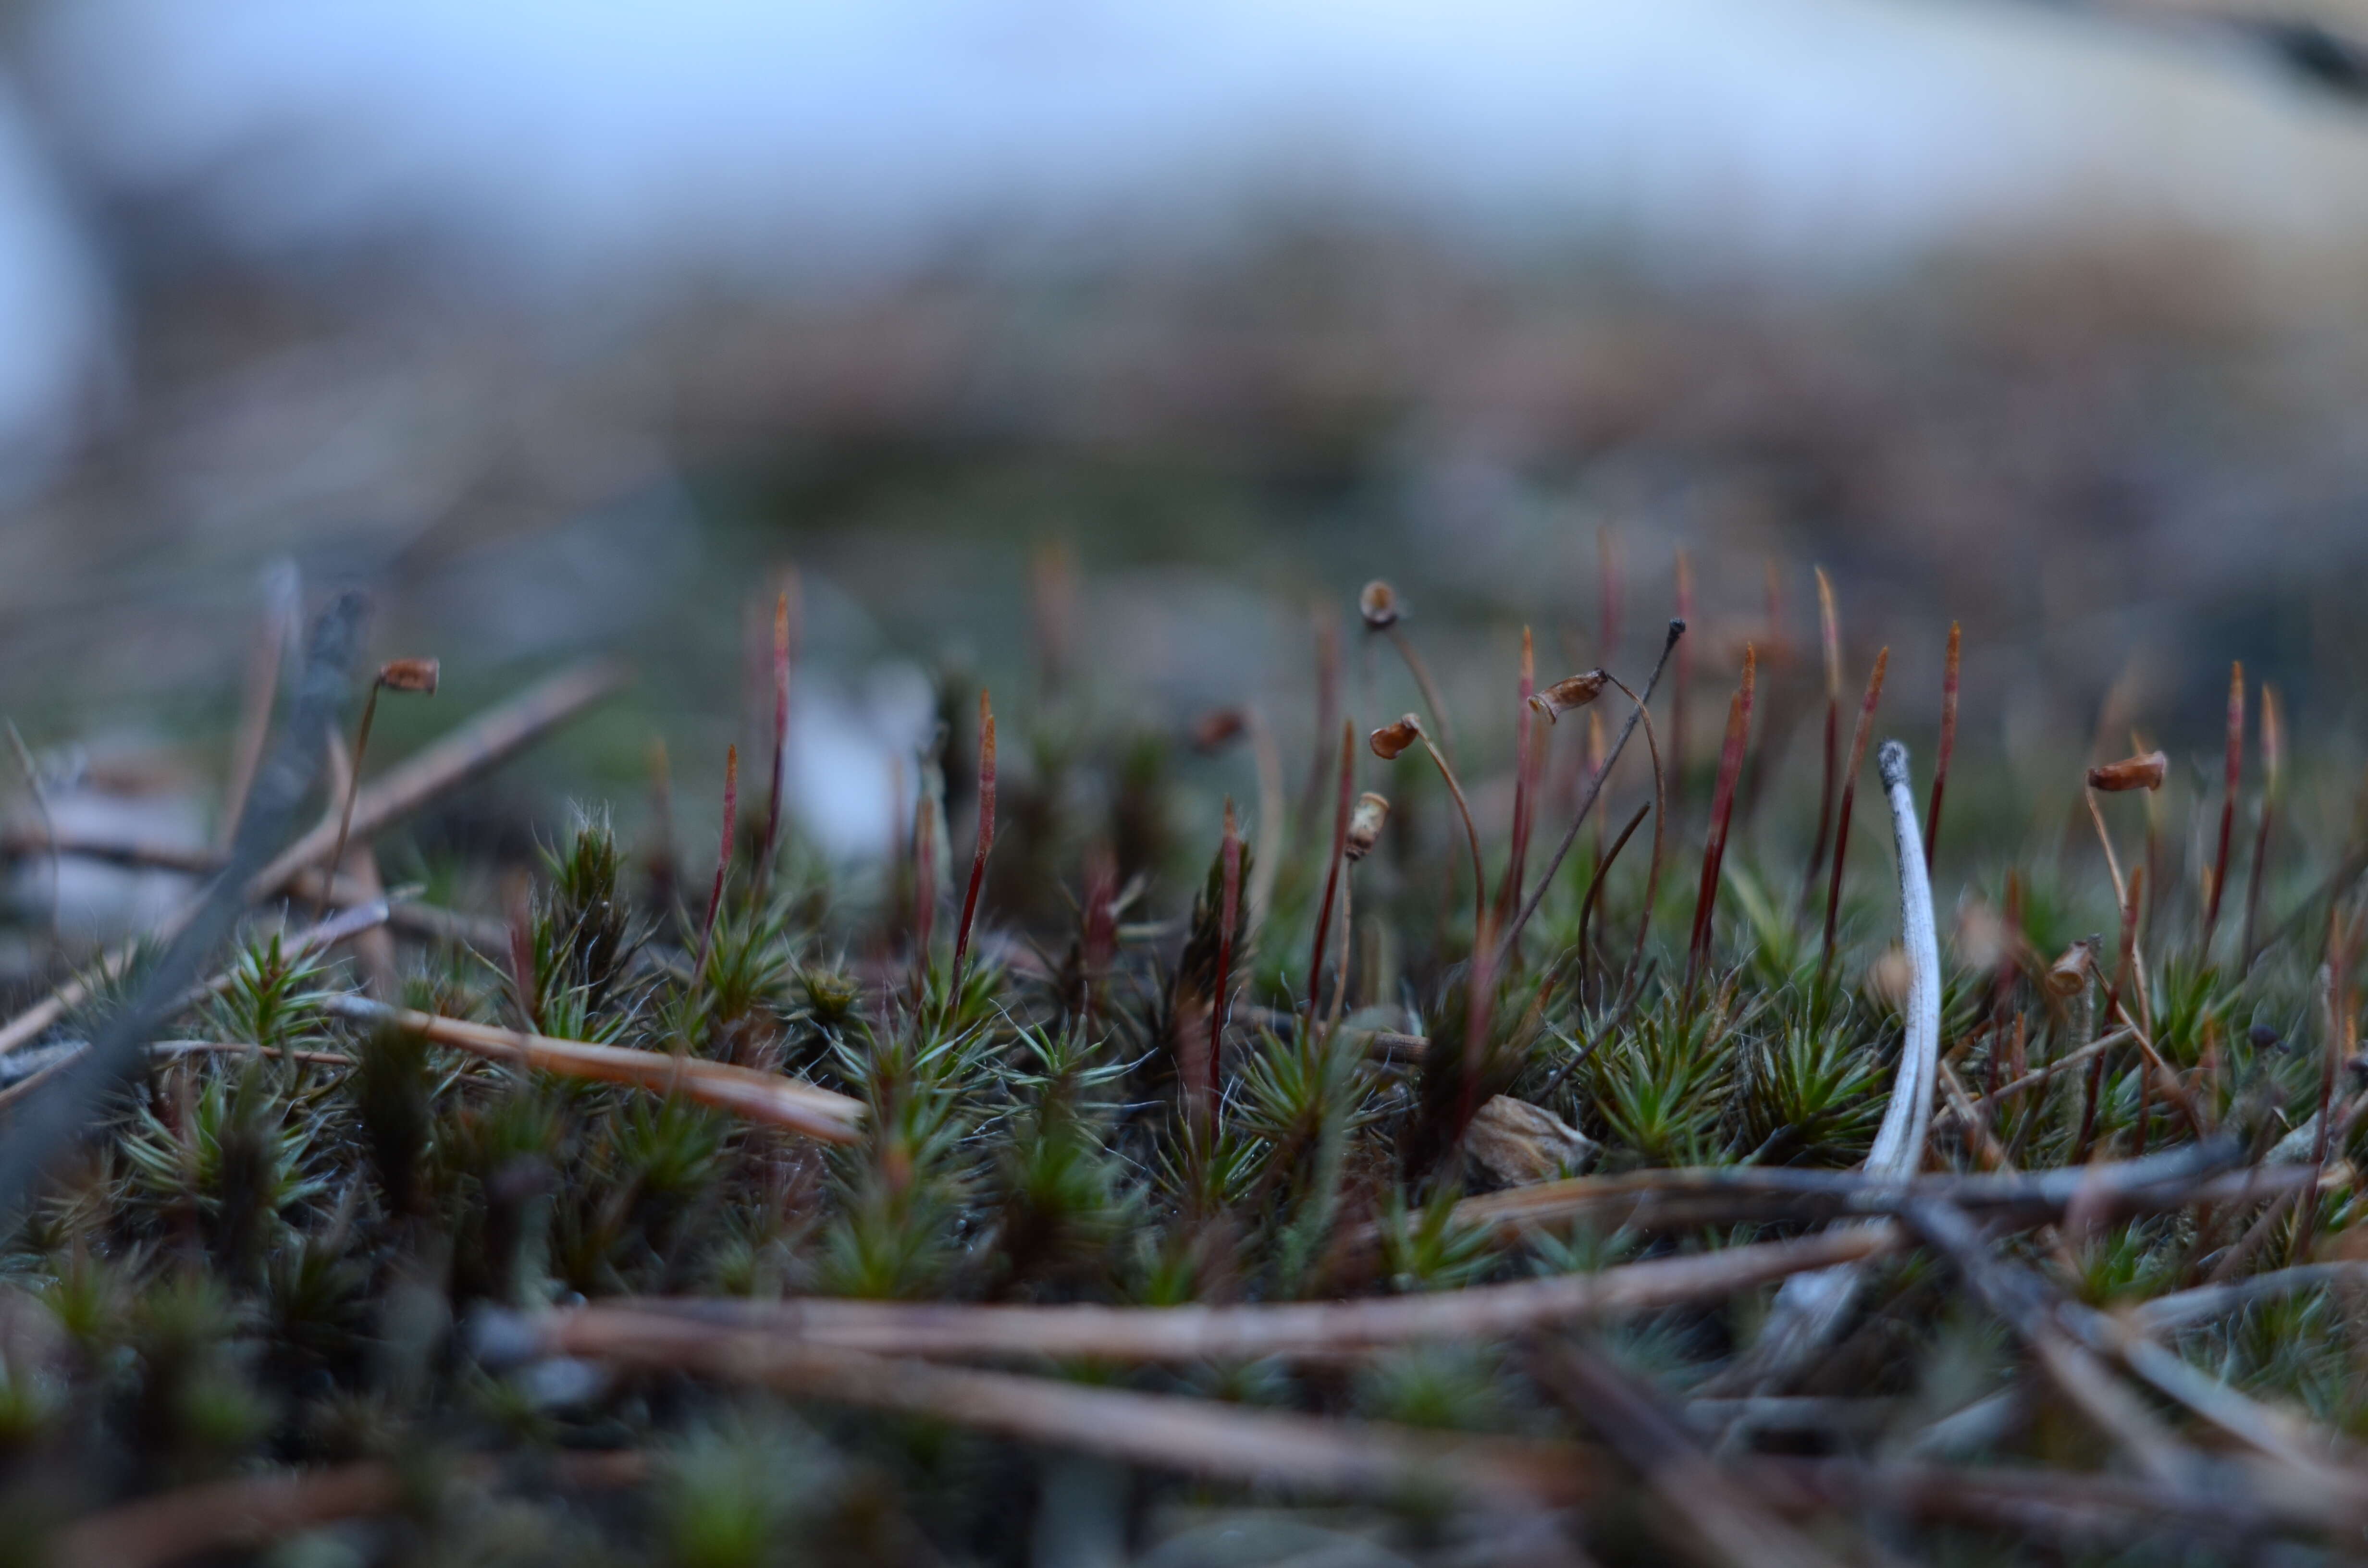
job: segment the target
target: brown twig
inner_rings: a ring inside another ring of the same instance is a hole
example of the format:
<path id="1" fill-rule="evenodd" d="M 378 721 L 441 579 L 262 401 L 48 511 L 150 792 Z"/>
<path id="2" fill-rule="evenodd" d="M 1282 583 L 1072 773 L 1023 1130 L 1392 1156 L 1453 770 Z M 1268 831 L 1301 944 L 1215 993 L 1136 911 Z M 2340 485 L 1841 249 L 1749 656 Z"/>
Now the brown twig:
<path id="1" fill-rule="evenodd" d="M 562 1040 L 386 1006 L 354 996 L 333 994 L 322 1003 L 326 1011 L 361 1023 L 392 1027 L 485 1059 L 568 1076 L 621 1084 L 660 1095 L 673 1094 L 756 1120 L 780 1126 L 830 1142 L 852 1142 L 864 1112 L 860 1101 L 773 1074 L 673 1053 Z"/>
<path id="2" fill-rule="evenodd" d="M 609 1320 L 666 1316 L 686 1324 L 731 1326 L 839 1350 L 947 1358 L 1037 1356 L 1131 1362 L 1246 1361 L 1268 1357 L 1322 1358 L 1422 1342 L 1456 1342 L 1513 1336 L 1556 1325 L 1622 1318 L 1677 1305 L 1718 1300 L 1799 1272 L 1896 1251 L 1906 1239 L 1901 1227 L 1882 1222 L 1866 1228 L 1619 1265 L 1593 1274 L 1568 1275 L 1408 1296 L 1228 1306 L 971 1305 L 797 1299 L 768 1303 L 741 1300 L 666 1301 L 557 1312 L 532 1320 L 544 1354 L 594 1354 L 598 1335 Z"/>
<path id="3" fill-rule="evenodd" d="M 51 1559 L 55 1568 L 156 1568 L 189 1558 L 256 1548 L 336 1521 L 389 1512 L 401 1506 L 408 1484 L 399 1468 L 384 1461 L 368 1460 L 346 1466 L 225 1479 L 147 1496 L 76 1521 L 53 1538 Z M 573 1451 L 557 1455 L 554 1480 L 566 1486 L 605 1489 L 639 1483 L 649 1471 L 648 1457 L 638 1451 Z M 489 1460 L 466 1466 L 471 1471 L 490 1472 L 499 1461 Z"/>
<path id="4" fill-rule="evenodd" d="M 1777 1515 L 1751 1489 L 1747 1473 L 1714 1464 L 1677 1415 L 1666 1409 L 1647 1385 L 1581 1344 L 1536 1348 L 1527 1359 L 1527 1369 L 1542 1390 L 1567 1411 L 1586 1421 L 1637 1471 L 1663 1505 L 1677 1544 L 1696 1548 L 1692 1554 L 1731 1568 L 1816 1568 L 1839 1562 Z"/>
<path id="5" fill-rule="evenodd" d="M 1127 1392 L 1009 1373 L 951 1368 L 753 1331 L 725 1332 L 687 1316 L 589 1308 L 541 1320 L 539 1336 L 549 1350 L 665 1371 L 758 1384 L 794 1397 L 900 1412 L 1136 1464 L 1231 1481 L 1396 1498 L 1444 1493 L 1456 1499 L 1529 1506 L 1577 1502 L 1596 1490 L 1582 1449 L 1503 1437 L 1457 1437 L 1232 1405 L 1174 1395 Z"/>

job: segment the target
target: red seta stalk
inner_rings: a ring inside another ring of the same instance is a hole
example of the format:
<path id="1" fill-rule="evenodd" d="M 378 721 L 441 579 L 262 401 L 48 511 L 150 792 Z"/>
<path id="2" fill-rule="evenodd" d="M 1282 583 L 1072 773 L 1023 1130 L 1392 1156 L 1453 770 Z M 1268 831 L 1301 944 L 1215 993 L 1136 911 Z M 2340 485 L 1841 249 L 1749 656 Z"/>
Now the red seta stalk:
<path id="1" fill-rule="evenodd" d="M 1819 975 L 1821 981 L 1829 970 L 1834 951 L 1839 900 L 1854 802 L 1856 777 L 1861 769 L 1871 735 L 1872 722 L 1878 703 L 1887 666 L 1888 646 L 1880 650 L 1874 662 L 1855 728 L 1848 768 L 1843 774 L 1825 915 Z"/>
<path id="2" fill-rule="evenodd" d="M 703 971 L 723 896 L 735 834 L 738 785 L 736 744 L 727 747 L 727 766 L 723 797 L 723 822 L 717 863 L 703 924 L 694 975 Z"/>
<path id="3" fill-rule="evenodd" d="M 756 868 L 759 894 L 769 880 L 779 844 L 782 812 L 791 678 L 800 584 L 793 568 L 785 574 L 775 608 L 771 670 L 773 707 L 771 783 L 765 830 Z"/>
<path id="4" fill-rule="evenodd" d="M 1507 872 L 1498 892 L 1497 919 L 1501 926 L 1519 906 L 1522 892 L 1531 812 L 1536 744 L 1531 699 L 1535 690 L 1535 667 L 1531 631 L 1526 625 L 1522 631 L 1516 730 L 1516 763 L 1510 844 Z"/>
<path id="5" fill-rule="evenodd" d="M 2272 824 L 2281 792 L 2283 760 L 2283 733 L 2282 708 L 2276 688 L 2264 684 L 2261 693 L 2260 746 L 2263 767 L 2263 787 L 2253 858 L 2249 872 L 2245 917 L 2240 946 L 2242 969 L 2249 969 L 2256 951 L 2255 941 L 2261 889 L 2270 850 Z"/>
<path id="6" fill-rule="evenodd" d="M 1212 999 L 1208 1067 L 1207 1108 L 1212 1122 L 1221 1096 L 1222 1073 L 1221 1040 L 1228 1010 L 1232 964 L 1240 908 L 1242 842 L 1233 802 L 1229 797 L 1225 802 L 1221 856 L 1223 887 L 1216 985 Z"/>
<path id="7" fill-rule="evenodd" d="M 1946 780 L 1955 742 L 1958 706 L 1961 632 L 1959 623 L 1952 621 L 1949 635 L 1944 672 L 1941 728 L 1924 836 L 1924 850 L 1928 877 L 1932 865 Z"/>
<path id="8" fill-rule="evenodd" d="M 973 862 L 958 926 L 948 1005 L 950 1008 L 960 992 L 970 937 L 996 830 L 996 731 L 988 691 L 982 687 L 979 696 L 979 739 L 977 787 L 977 834 Z"/>
<path id="9" fill-rule="evenodd" d="M 1692 673 L 1691 642 L 1682 642 L 1677 647 L 1670 711 L 1671 739 L 1669 770 L 1681 814 L 1686 793 L 1689 743 L 1689 698 Z M 1692 573 L 1689 555 L 1682 548 L 1675 553 L 1675 576 L 1676 620 L 1690 626 L 1694 621 Z"/>
<path id="10" fill-rule="evenodd" d="M 2239 794 L 2246 714 L 2245 685 L 2241 661 L 2233 664 L 2227 701 L 2223 806 L 2218 828 L 2216 848 L 2200 942 L 2199 957 L 2208 956 L 2225 892 L 2237 801 Z"/>
<path id="11" fill-rule="evenodd" d="M 1816 830 L 1800 895 L 1800 910 L 1806 915 L 1830 840 L 1838 771 L 1841 689 L 1841 659 L 1838 615 L 1830 579 L 1822 566 L 1814 568 L 1818 597 L 1826 704 L 1823 731 L 1822 770 Z"/>
<path id="12" fill-rule="evenodd" d="M 1713 796 L 1689 952 L 1686 994 L 1690 1002 L 1701 965 L 1708 950 L 1722 865 L 1739 775 L 1743 765 L 1755 692 L 1757 657 L 1755 645 L 1747 644 L 1741 682 L 1731 701 Z"/>
<path id="13" fill-rule="evenodd" d="M 1343 722 L 1340 740 L 1338 804 L 1328 868 L 1316 923 L 1308 979 L 1308 1001 L 1311 1019 L 1315 1017 L 1321 983 L 1326 944 L 1343 868 L 1348 833 L 1353 808 L 1354 767 L 1353 720 Z"/>

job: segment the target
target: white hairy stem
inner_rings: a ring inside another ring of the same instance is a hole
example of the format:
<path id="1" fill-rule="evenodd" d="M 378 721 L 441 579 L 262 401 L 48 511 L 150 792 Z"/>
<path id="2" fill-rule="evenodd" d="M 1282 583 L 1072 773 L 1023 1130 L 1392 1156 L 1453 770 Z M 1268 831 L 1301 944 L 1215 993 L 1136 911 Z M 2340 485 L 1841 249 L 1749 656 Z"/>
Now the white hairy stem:
<path id="1" fill-rule="evenodd" d="M 1897 861 L 1902 943 L 1911 976 L 1904 1010 L 1905 1038 L 1890 1099 L 1864 1168 L 1877 1176 L 1905 1180 L 1915 1176 L 1923 1162 L 1939 1068 L 1941 978 L 1933 903 L 1904 745 L 1893 740 L 1880 749 L 1877 765 L 1890 804 Z M 1761 1389 L 1787 1381 L 1839 1331 L 1854 1301 L 1861 1279 L 1860 1267 L 1853 1262 L 1789 1278 L 1780 1290 L 1762 1334 L 1734 1381 Z"/>

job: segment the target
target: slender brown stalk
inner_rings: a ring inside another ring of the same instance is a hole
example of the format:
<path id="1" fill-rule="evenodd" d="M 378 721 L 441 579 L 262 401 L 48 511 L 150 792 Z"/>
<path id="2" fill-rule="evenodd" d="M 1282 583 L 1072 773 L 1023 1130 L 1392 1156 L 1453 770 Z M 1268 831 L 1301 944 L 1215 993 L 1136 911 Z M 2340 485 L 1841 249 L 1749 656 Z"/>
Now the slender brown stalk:
<path id="1" fill-rule="evenodd" d="M 1706 840 L 1689 953 L 1685 994 L 1691 998 L 1700 965 L 1707 953 L 1725 845 L 1747 743 L 1756 682 L 1756 646 L 1748 643 L 1740 685 L 1731 699 Z"/>
<path id="2" fill-rule="evenodd" d="M 734 846 L 735 834 L 738 783 L 736 744 L 727 746 L 727 765 L 723 801 L 723 817 L 716 867 L 701 927 L 701 934 L 693 968 L 694 976 L 703 971 L 722 903 Z"/>
<path id="3" fill-rule="evenodd" d="M 1535 665 L 1531 628 L 1523 626 L 1519 681 L 1519 704 L 1516 716 L 1516 762 L 1510 843 L 1507 871 L 1497 894 L 1497 922 L 1508 919 L 1521 897 L 1529 836 L 1529 815 L 1532 806 L 1534 751 L 1533 712 L 1531 700 L 1535 689 Z"/>
<path id="4" fill-rule="evenodd" d="M 2263 768 L 2263 786 L 2252 861 L 2249 873 L 2240 950 L 2242 968 L 2248 971 L 2257 952 L 2256 940 L 2260 895 L 2271 841 L 2271 833 L 2283 780 L 2283 715 L 2277 689 L 2265 684 L 2261 692 L 2260 747 Z"/>
<path id="5" fill-rule="evenodd" d="M 772 759 L 768 812 L 756 869 L 757 897 L 762 898 L 776 858 L 781 824 L 797 613 L 801 583 L 794 567 L 784 573 L 784 585 L 778 594 L 773 622 L 771 673 L 772 698 Z"/>
<path id="6" fill-rule="evenodd" d="M 1339 715 L 1340 654 L 1339 629 L 1327 606 L 1319 602 L 1314 612 L 1315 631 L 1315 710 L 1314 740 L 1306 782 L 1302 792 L 1299 812 L 1301 821 L 1312 824 L 1320 807 L 1325 781 L 1331 766 L 1329 744 Z M 1343 741 L 1344 750 L 1352 743 Z"/>
<path id="7" fill-rule="evenodd" d="M 1830 579 L 1822 566 L 1815 569 L 1817 588 L 1826 694 L 1820 790 L 1816 831 L 1800 896 L 1800 909 L 1804 916 L 1810 906 L 1830 838 L 1839 759 L 1839 719 L 1841 694 L 1841 657 L 1838 614 Z"/>
<path id="8" fill-rule="evenodd" d="M 1862 765 L 1887 666 L 1888 646 L 1884 646 L 1875 658 L 1855 726 L 1848 767 L 1842 777 L 1824 922 L 1819 974 L 1821 982 L 1829 971 L 1834 954 L 1839 901 L 1850 841 L 1857 776 Z"/>
<path id="9" fill-rule="evenodd" d="M 1374 731 L 1369 737 L 1369 747 L 1383 761 L 1395 760 L 1409 746 L 1418 741 L 1443 777 L 1465 831 L 1475 883 L 1474 953 L 1486 935 L 1488 910 L 1485 868 L 1479 838 L 1464 791 L 1447 756 L 1424 731 L 1418 719 L 1409 712 L 1395 723 Z"/>
<path id="10" fill-rule="evenodd" d="M 1588 967 L 1591 961 L 1589 933 L 1594 912 L 1612 865 L 1652 806 L 1651 801 L 1640 804 L 1599 862 L 1583 900 L 1577 945 L 1583 994 Z"/>
<path id="11" fill-rule="evenodd" d="M 679 877 L 676 851 L 671 795 L 671 774 L 669 755 L 664 738 L 653 735 L 646 752 L 650 780 L 650 828 L 645 858 L 650 883 L 650 903 L 659 911 L 675 908 Z"/>
<path id="12" fill-rule="evenodd" d="M 1066 1358 L 1138 1362 L 1239 1361 L 1269 1357 L 1326 1357 L 1424 1342 L 1473 1342 L 1588 1321 L 1611 1321 L 1680 1304 L 1714 1301 L 1798 1273 L 1896 1252 L 1905 1239 L 1899 1227 L 1880 1221 L 1867 1226 L 1622 1264 L 1600 1270 L 1419 1294 L 1276 1303 L 1153 1307 L 1089 1304 L 972 1305 L 798 1299 L 772 1301 L 725 1299 L 577 1308 L 529 1319 L 546 1354 L 599 1354 L 600 1337 L 616 1320 L 649 1321 L 666 1316 L 712 1335 L 719 1324 L 849 1353 L 871 1351 L 931 1357 L 1053 1355 Z"/>
<path id="13" fill-rule="evenodd" d="M 349 836 L 363 764 L 378 697 L 381 690 L 405 691 L 432 697 L 438 685 L 438 664 L 433 659 L 411 658 L 390 661 L 381 665 L 374 677 L 367 696 L 347 773 L 336 836 L 324 869 L 333 876 L 340 869 Z M 325 891 L 314 918 L 325 918 L 328 911 Z"/>
<path id="14" fill-rule="evenodd" d="M 568 668 L 474 718 L 393 768 L 358 798 L 347 824 L 352 836 L 367 838 L 449 790 L 485 771 L 623 684 L 624 670 L 614 663 L 598 662 Z M 249 880 L 245 892 L 248 902 L 258 902 L 282 892 L 299 873 L 322 862 L 340 839 L 337 827 L 324 821 L 305 834 Z"/>
<path id="15" fill-rule="evenodd" d="M 1607 734 L 1600 708 L 1589 708 L 1588 714 L 1588 724 L 1584 764 L 1589 775 L 1600 772 L 1606 764 Z M 1600 812 L 1596 817 L 1593 836 L 1593 861 L 1600 868 L 1606 857 L 1607 818 Z M 1565 792 L 1565 799 L 1575 795 L 1575 788 Z"/>
<path id="16" fill-rule="evenodd" d="M 1347 836 L 1353 807 L 1354 765 L 1353 721 L 1343 721 L 1340 738 L 1337 811 L 1324 892 L 1319 905 L 1308 978 L 1308 1002 L 1310 1017 L 1314 1017 L 1321 983 L 1326 944 L 1343 868 Z"/>
<path id="17" fill-rule="evenodd" d="M 950 1011 L 959 997 L 968 946 L 996 830 L 996 729 L 988 691 L 983 687 L 978 699 L 979 733 L 976 843 L 973 862 L 958 926 L 948 1005 Z"/>
<path id="18" fill-rule="evenodd" d="M 1206 1109 L 1212 1121 L 1222 1096 L 1222 1038 L 1229 1008 L 1233 958 L 1240 912 L 1242 845 L 1233 801 L 1225 801 L 1221 847 L 1222 897 L 1216 981 L 1211 1012 Z"/>
<path id="19" fill-rule="evenodd" d="M 2240 787 L 2245 722 L 2245 687 L 2242 663 L 2233 662 L 2226 711 L 2226 733 L 2224 772 L 2224 798 L 2198 954 L 2207 959 L 2225 892 L 2236 807 Z"/>
<path id="20" fill-rule="evenodd" d="M 2116 971 L 2109 990 L 2102 1017 L 2111 1020 L 2134 972 L 2141 894 L 2145 880 L 2144 867 L 2131 869 L 2123 900 Z M 2071 1164 L 2084 1164 L 2090 1152 L 2110 1056 L 2101 1052 L 2094 1059 L 2084 1096 L 2082 1118 Z M 2146 1101 L 2142 1077 L 2141 1118 Z"/>
<path id="21" fill-rule="evenodd" d="M 1440 743 L 1450 750 L 1453 749 L 1452 729 L 1447 719 L 1444 705 L 1426 665 L 1398 625 L 1394 623 L 1385 629 L 1385 633 L 1400 654 L 1415 682 L 1433 724 L 1438 728 Z"/>
<path id="22" fill-rule="evenodd" d="M 1622 629 L 1622 585 L 1617 542 L 1609 526 L 1598 529 L 1599 601 L 1599 635 L 1597 665 L 1609 668 L 1616 658 Z"/>
<path id="23" fill-rule="evenodd" d="M 1692 682 L 1692 652 L 1690 645 L 1678 649 L 1670 710 L 1671 748 L 1669 767 L 1681 810 L 1685 798 L 1690 742 L 1689 730 L 1689 697 Z M 1689 553 L 1681 548 L 1675 552 L 1674 585 L 1677 621 L 1691 625 L 1694 619 L 1692 572 Z"/>
<path id="24" fill-rule="evenodd" d="M 1256 771 L 1259 835 L 1252 856 L 1253 867 L 1246 890 L 1245 929 L 1260 928 L 1271 905 L 1273 888 L 1287 853 L 1289 834 L 1281 754 L 1272 727 L 1267 722 L 1262 706 L 1254 702 L 1245 708 L 1245 721 Z"/>
<path id="25" fill-rule="evenodd" d="M 1955 743 L 1959 691 L 1961 627 L 1952 620 L 1948 640 L 1944 673 L 1941 727 L 1924 836 L 1924 854 L 1929 876 L 1935 849 L 1944 790 Z"/>
<path id="26" fill-rule="evenodd" d="M 1673 653 L 1682 641 L 1687 626 L 1681 619 L 1668 623 L 1664 646 L 1641 697 L 1632 698 L 1632 710 L 1600 769 L 1593 773 L 1556 849 L 1520 909 L 1497 939 L 1509 950 L 1531 918 L 1576 841 L 1583 823 L 1600 794 L 1611 770 L 1616 766 L 1631 735 L 1645 717 L 1646 708 Z M 1658 755 L 1656 751 L 1656 795 L 1659 790 Z M 1659 840 L 1659 827 L 1656 820 L 1656 846 Z"/>

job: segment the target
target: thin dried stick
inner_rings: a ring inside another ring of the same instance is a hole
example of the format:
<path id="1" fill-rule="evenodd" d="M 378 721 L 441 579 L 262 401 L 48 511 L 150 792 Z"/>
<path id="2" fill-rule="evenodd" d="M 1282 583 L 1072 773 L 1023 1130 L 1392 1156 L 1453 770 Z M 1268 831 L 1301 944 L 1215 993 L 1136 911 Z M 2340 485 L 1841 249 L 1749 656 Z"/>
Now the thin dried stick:
<path id="1" fill-rule="evenodd" d="M 1577 1502 L 1596 1490 L 1583 1450 L 1520 1439 L 1426 1434 L 1412 1429 L 1241 1407 L 1174 1395 L 1126 1392 L 1008 1373 L 950 1368 L 753 1332 L 724 1332 L 691 1319 L 593 1308 L 549 1321 L 559 1331 L 545 1341 L 580 1355 L 659 1370 L 759 1384 L 788 1395 L 909 1414 L 1137 1464 L 1220 1479 L 1396 1498 L 1444 1492 L 1459 1499 L 1529 1506 Z"/>
<path id="2" fill-rule="evenodd" d="M 401 1506 L 408 1485 L 398 1467 L 377 1460 L 340 1467 L 231 1478 L 141 1498 L 69 1524 L 51 1542 L 54 1568 L 156 1568 L 189 1558 L 258 1548 L 323 1525 L 391 1511 Z M 649 1472 L 648 1456 L 637 1450 L 566 1452 L 556 1455 L 554 1480 L 564 1486 L 606 1489 L 636 1483 Z M 464 1463 L 464 1473 L 490 1474 L 499 1462 L 491 1459 Z"/>
<path id="3" fill-rule="evenodd" d="M 2157 1297 L 2129 1309 L 2131 1322 L 2141 1332 L 2151 1334 L 2169 1333 L 2237 1312 L 2257 1301 L 2317 1290 L 2328 1285 L 2368 1285 L 2368 1262 L 2347 1261 L 2292 1267 L 2226 1284 L 2207 1284 Z"/>
<path id="4" fill-rule="evenodd" d="M 1793 1218 L 1826 1220 L 1893 1214 L 1917 1195 L 1940 1197 L 1987 1220 L 2021 1224 L 2044 1223 L 2059 1216 L 2077 1200 L 2111 1212 L 2149 1212 L 2284 1191 L 2309 1175 L 2304 1170 L 2230 1172 L 2244 1157 L 2235 1140 L 2217 1138 L 2139 1159 L 2042 1171 L 1897 1178 L 1854 1170 L 1737 1166 L 1648 1170 L 1540 1183 L 1462 1200 L 1452 1211 L 1457 1223 L 1489 1228 L 1502 1239 L 1581 1220 L 1605 1231 L 1622 1224 L 1675 1230 L 1701 1216 L 1703 1223 Z"/>
<path id="5" fill-rule="evenodd" d="M 382 901 L 349 909 L 289 940 L 283 950 L 292 960 L 324 950 L 347 938 L 376 927 L 388 918 L 388 905 Z M 73 1056 L 53 1061 L 0 1092 L 0 1110 L 31 1096 L 66 1069 Z M 221 972 L 189 989 L 164 1010 L 166 1017 L 226 990 L 236 973 L 234 970 Z M 58 1009 L 60 1013 L 81 1000 L 79 995 Z"/>
<path id="6" fill-rule="evenodd" d="M 1697 1546 L 1694 1555 L 1728 1568 L 1817 1568 L 1840 1562 L 1773 1513 L 1750 1489 L 1746 1476 L 1713 1463 L 1681 1421 L 1641 1381 L 1585 1346 L 1567 1344 L 1536 1351 L 1528 1358 L 1528 1371 L 1543 1390 L 1565 1410 L 1583 1418 L 1634 1467 L 1679 1527 L 1678 1544 Z"/>
<path id="7" fill-rule="evenodd" d="M 1159 1307 L 969 1305 L 800 1299 L 771 1302 L 723 1299 L 577 1308 L 529 1319 L 543 1354 L 586 1354 L 607 1320 L 668 1315 L 685 1323 L 738 1327 L 839 1349 L 947 1358 L 1042 1355 L 1129 1362 L 1178 1362 L 1329 1356 L 1418 1343 L 1496 1338 L 1579 1322 L 1612 1320 L 1677 1305 L 1717 1300 L 1798 1272 L 1895 1252 L 1906 1239 L 1901 1227 L 1877 1225 L 1616 1266 L 1600 1271 L 1410 1296 L 1253 1305 Z"/>
<path id="8" fill-rule="evenodd" d="M 42 1101 L 45 1115 L 20 1117 L 9 1138 L 0 1141 L 0 1233 L 6 1233 L 28 1201 L 60 1147 L 83 1136 L 104 1103 L 145 1060 L 145 1043 L 156 1035 L 215 946 L 228 937 L 243 910 L 249 869 L 259 865 L 312 788 L 334 714 L 347 690 L 362 603 L 359 595 L 346 595 L 323 614 L 308 641 L 304 671 L 288 729 L 258 781 L 241 824 L 225 875 L 182 914 L 171 940 L 135 996 L 113 1014 Z"/>
<path id="9" fill-rule="evenodd" d="M 562 1040 L 390 1006 L 350 995 L 332 994 L 322 1005 L 332 1014 L 367 1024 L 390 1026 L 484 1058 L 564 1075 L 622 1084 L 659 1095 L 678 1094 L 691 1100 L 831 1142 L 853 1142 L 864 1111 L 860 1102 L 780 1075 L 672 1053 Z"/>
<path id="10" fill-rule="evenodd" d="M 1954 1207 L 1939 1200 L 1922 1200 L 1907 1207 L 1907 1219 L 1926 1240 L 1952 1262 L 1984 1304 L 2013 1328 L 2058 1390 L 2098 1426 L 2123 1445 L 2142 1470 L 2157 1482 L 2176 1485 L 2193 1484 L 2199 1473 L 2198 1457 L 2166 1428 L 2150 1410 L 2068 1332 L 2050 1309 L 2049 1293 L 2032 1274 L 1993 1258 L 1974 1221 Z"/>

